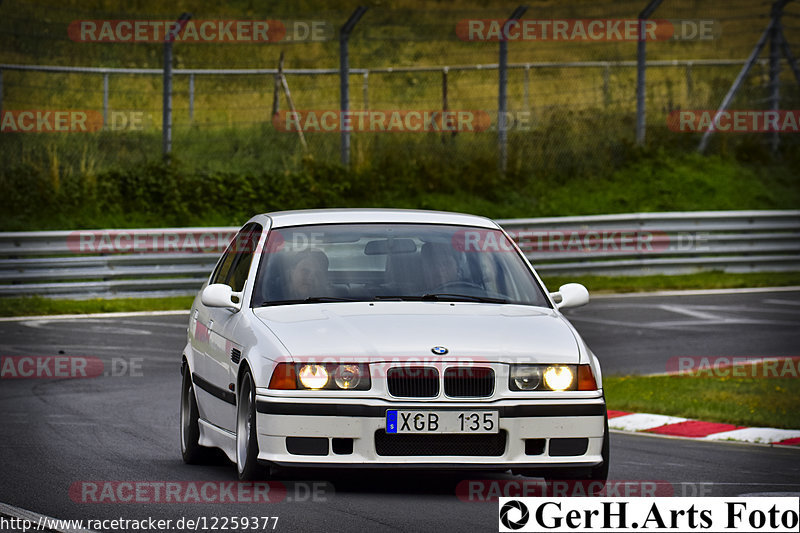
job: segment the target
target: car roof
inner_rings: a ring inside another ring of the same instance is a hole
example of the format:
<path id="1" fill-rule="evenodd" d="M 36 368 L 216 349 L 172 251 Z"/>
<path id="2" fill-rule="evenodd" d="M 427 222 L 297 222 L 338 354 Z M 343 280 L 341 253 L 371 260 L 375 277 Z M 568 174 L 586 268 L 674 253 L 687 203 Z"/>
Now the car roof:
<path id="1" fill-rule="evenodd" d="M 405 223 L 455 225 L 497 229 L 498 225 L 490 219 L 479 216 L 452 212 L 400 209 L 349 208 L 347 209 L 315 209 L 274 212 L 261 215 L 270 219 L 273 228 L 307 225 L 322 224 L 357 223 Z"/>

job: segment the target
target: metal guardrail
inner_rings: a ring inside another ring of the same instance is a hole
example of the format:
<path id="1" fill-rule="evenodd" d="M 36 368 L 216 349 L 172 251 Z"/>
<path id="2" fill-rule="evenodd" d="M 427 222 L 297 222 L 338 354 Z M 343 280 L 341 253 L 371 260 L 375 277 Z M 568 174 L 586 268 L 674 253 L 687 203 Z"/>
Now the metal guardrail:
<path id="1" fill-rule="evenodd" d="M 545 275 L 627 275 L 676 274 L 715 270 L 730 272 L 800 271 L 800 210 L 786 211 L 725 211 L 652 213 L 497 220 L 519 244 L 538 271 Z M 37 295 L 74 298 L 145 297 L 194 294 L 206 279 L 219 256 L 238 228 L 219 227 L 215 228 L 175 228 L 135 230 L 22 232 L 0 233 L 0 296 L 24 296 Z M 472 244 L 491 248 L 492 244 L 476 240 Z"/>

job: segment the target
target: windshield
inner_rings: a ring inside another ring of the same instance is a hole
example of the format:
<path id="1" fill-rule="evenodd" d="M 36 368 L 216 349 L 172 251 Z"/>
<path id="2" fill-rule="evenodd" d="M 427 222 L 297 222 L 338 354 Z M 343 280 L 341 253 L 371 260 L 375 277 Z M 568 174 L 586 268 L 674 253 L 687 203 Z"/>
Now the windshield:
<path id="1" fill-rule="evenodd" d="M 508 303 L 550 307 L 542 289 L 512 244 L 501 231 L 455 226 L 415 224 L 332 224 L 283 228 L 270 231 L 256 278 L 252 302 L 253 307 L 327 301 L 426 300 Z"/>

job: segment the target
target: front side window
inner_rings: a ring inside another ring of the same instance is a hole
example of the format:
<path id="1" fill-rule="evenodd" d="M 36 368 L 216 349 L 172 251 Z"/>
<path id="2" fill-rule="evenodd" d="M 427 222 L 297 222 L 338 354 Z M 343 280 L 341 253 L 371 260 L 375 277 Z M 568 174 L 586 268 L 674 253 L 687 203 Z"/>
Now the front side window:
<path id="1" fill-rule="evenodd" d="M 211 283 L 222 283 L 230 286 L 235 293 L 243 290 L 262 230 L 262 226 L 253 222 L 243 227 L 236 235 L 224 253 L 211 279 Z"/>
<path id="2" fill-rule="evenodd" d="M 283 228 L 271 231 L 261 259 L 255 283 L 252 303 L 253 307 L 320 301 L 427 300 L 458 301 L 483 301 L 493 303 L 509 303 L 550 307 L 542 289 L 517 251 L 501 231 L 457 226 L 414 224 L 332 224 Z"/>

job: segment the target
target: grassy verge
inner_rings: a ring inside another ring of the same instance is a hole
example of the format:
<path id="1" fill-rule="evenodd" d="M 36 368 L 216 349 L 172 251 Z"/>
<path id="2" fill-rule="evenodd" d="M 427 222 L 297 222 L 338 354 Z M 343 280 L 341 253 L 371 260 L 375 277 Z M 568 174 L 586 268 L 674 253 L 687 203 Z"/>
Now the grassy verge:
<path id="1" fill-rule="evenodd" d="M 194 297 L 189 296 L 185 297 L 143 298 L 69 300 L 53 299 L 38 297 L 14 298 L 0 298 L 0 316 L 23 316 L 69 314 L 146 311 L 171 310 L 188 310 L 191 306 Z"/>
<path id="2" fill-rule="evenodd" d="M 798 360 L 794 359 L 778 366 L 778 378 L 772 377 L 775 373 L 763 371 L 763 364 L 755 365 L 755 369 L 744 372 L 723 371 L 701 372 L 686 375 L 641 377 L 637 376 L 604 377 L 603 384 L 609 409 L 670 415 L 740 425 L 800 429 L 800 384 Z M 751 377 L 734 377 L 741 372 Z"/>
<path id="3" fill-rule="evenodd" d="M 555 291 L 560 286 L 566 283 L 575 282 L 584 284 L 591 293 L 613 293 L 644 292 L 666 290 L 713 289 L 757 287 L 788 286 L 800 285 L 800 272 L 758 273 L 748 273 L 736 274 L 717 272 L 704 272 L 700 273 L 681 275 L 626 276 L 598 276 L 588 275 L 566 276 L 543 276 L 543 280 L 550 291 Z"/>

